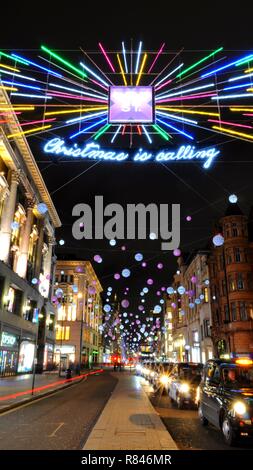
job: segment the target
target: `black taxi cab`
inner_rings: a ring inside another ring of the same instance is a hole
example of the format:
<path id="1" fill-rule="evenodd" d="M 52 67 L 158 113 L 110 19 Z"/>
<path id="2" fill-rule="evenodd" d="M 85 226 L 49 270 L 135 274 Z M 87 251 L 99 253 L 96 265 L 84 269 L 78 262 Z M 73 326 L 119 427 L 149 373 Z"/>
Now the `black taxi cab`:
<path id="1" fill-rule="evenodd" d="M 176 363 L 173 368 L 170 375 L 169 380 L 169 396 L 172 402 L 176 403 L 177 407 L 180 409 L 184 408 L 185 405 L 192 406 L 196 406 L 196 392 L 198 387 L 201 380 L 201 375 L 203 367 L 203 364 L 197 363 L 193 363 L 190 362 L 186 363 Z"/>
<path id="2" fill-rule="evenodd" d="M 249 358 L 237 358 L 229 360 L 219 359 L 208 360 L 204 368 L 201 382 L 198 389 L 197 398 L 199 415 L 201 422 L 204 426 L 210 423 L 220 430 L 223 434 L 225 442 L 231 446 L 235 445 L 241 436 L 253 436 L 253 360 Z"/>

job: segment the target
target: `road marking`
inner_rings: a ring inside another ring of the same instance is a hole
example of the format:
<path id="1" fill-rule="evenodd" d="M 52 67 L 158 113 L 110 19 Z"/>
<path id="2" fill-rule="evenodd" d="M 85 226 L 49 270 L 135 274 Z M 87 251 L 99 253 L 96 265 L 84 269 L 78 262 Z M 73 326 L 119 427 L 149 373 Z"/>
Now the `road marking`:
<path id="1" fill-rule="evenodd" d="M 55 436 L 57 432 L 65 423 L 63 421 L 62 424 L 61 422 L 53 432 L 52 434 L 48 435 L 48 437 L 55 437 Z"/>
<path id="2" fill-rule="evenodd" d="M 20 404 L 20 406 L 16 406 L 15 408 L 8 410 L 5 412 L 0 413 L 0 420 L 1 418 L 1 417 L 12 413 L 17 411 L 23 408 L 30 406 L 39 402 L 42 400 L 44 400 L 53 396 L 56 394 L 66 390 L 71 387 L 65 387 L 58 390 L 57 390 L 49 395 L 43 396 L 42 397 L 25 404 Z M 84 382 L 85 381 L 86 381 L 88 376 L 87 376 L 78 382 L 71 385 L 72 387 Z"/>

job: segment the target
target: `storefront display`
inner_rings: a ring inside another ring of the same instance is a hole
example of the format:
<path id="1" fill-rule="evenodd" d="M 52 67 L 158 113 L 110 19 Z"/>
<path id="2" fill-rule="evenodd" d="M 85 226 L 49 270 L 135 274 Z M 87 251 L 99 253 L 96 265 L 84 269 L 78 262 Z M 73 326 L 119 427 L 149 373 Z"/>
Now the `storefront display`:
<path id="1" fill-rule="evenodd" d="M 0 338 L 0 376 L 9 376 L 16 375 L 17 371 L 18 358 L 19 336 L 6 331 L 2 331 Z"/>
<path id="2" fill-rule="evenodd" d="M 53 344 L 47 343 L 45 344 L 44 357 L 43 366 L 45 370 L 49 370 L 52 368 L 53 364 L 53 352 L 54 348 Z"/>
<path id="3" fill-rule="evenodd" d="M 31 372 L 33 369 L 33 365 L 35 348 L 35 344 L 31 342 L 28 340 L 23 340 L 21 343 L 20 347 L 18 365 L 18 373 L 20 373 Z"/>

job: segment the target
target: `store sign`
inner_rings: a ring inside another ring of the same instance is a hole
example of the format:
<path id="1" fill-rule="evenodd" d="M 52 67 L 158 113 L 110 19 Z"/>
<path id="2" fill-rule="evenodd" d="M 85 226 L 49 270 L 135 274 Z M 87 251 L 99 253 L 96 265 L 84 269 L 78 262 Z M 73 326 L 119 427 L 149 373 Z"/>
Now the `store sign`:
<path id="1" fill-rule="evenodd" d="M 1 346 L 5 346 L 12 347 L 16 344 L 17 340 L 17 337 L 14 335 L 4 332 L 2 332 L 1 342 Z"/>
<path id="2" fill-rule="evenodd" d="M 132 153 L 116 150 L 115 148 L 107 149 L 102 149 L 99 144 L 92 142 L 80 146 L 76 143 L 70 146 L 66 144 L 64 139 L 56 137 L 57 138 L 50 139 L 44 146 L 44 152 L 54 155 L 68 157 L 90 160 L 106 161 L 113 162 L 132 161 L 138 163 L 143 163 L 151 161 L 159 163 L 169 163 L 179 161 L 199 161 L 203 162 L 203 168 L 208 169 L 220 152 L 216 147 L 196 148 L 195 146 L 187 145 L 182 145 L 178 148 L 174 149 L 162 149 L 155 153 L 147 149 L 140 149 Z"/>

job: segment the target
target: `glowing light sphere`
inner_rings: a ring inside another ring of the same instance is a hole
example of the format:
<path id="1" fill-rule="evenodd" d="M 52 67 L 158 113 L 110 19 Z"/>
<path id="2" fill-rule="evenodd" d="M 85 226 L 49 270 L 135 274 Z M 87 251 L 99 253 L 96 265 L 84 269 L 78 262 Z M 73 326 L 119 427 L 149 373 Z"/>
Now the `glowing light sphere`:
<path id="1" fill-rule="evenodd" d="M 195 305 L 194 303 L 190 302 L 189 304 L 189 308 L 193 309 Z"/>
<path id="2" fill-rule="evenodd" d="M 108 287 L 107 291 L 108 289 L 108 291 L 112 291 L 112 287 Z"/>
<path id="3" fill-rule="evenodd" d="M 11 228 L 12 230 L 16 230 L 19 229 L 20 225 L 18 222 L 14 221 L 11 223 Z"/>
<path id="4" fill-rule="evenodd" d="M 160 296 L 161 294 L 160 290 L 159 292 L 158 290 L 156 293 L 157 296 Z"/>
<path id="5" fill-rule="evenodd" d="M 39 213 L 43 215 L 44 214 L 48 211 L 48 208 L 46 204 L 44 203 L 41 203 L 37 204 L 37 210 Z"/>
<path id="6" fill-rule="evenodd" d="M 162 311 L 162 307 L 160 305 L 156 305 L 154 308 L 154 313 L 158 314 L 159 313 Z"/>
<path id="7" fill-rule="evenodd" d="M 201 299 L 199 300 L 204 300 L 204 298 L 205 298 L 203 294 L 200 294 L 199 298 Z"/>
<path id="8" fill-rule="evenodd" d="M 33 285 L 36 285 L 38 283 L 38 279 L 37 278 L 33 278 L 31 282 L 32 282 Z M 56 292 L 57 292 L 57 291 L 56 290 Z"/>
<path id="9" fill-rule="evenodd" d="M 197 304 L 197 305 L 201 303 L 200 299 L 198 298 L 196 299 L 195 300 L 195 304 Z"/>
<path id="10" fill-rule="evenodd" d="M 126 250 L 126 246 L 123 245 L 121 248 L 122 251 L 125 251 Z"/>
<path id="11" fill-rule="evenodd" d="M 124 312 L 123 315 L 123 317 L 127 318 L 126 317 L 128 316 L 127 312 Z"/>
<path id="12" fill-rule="evenodd" d="M 178 249 L 173 250 L 173 255 L 177 257 L 181 255 L 181 250 L 177 248 Z"/>
<path id="13" fill-rule="evenodd" d="M 81 273 L 84 272 L 84 268 L 80 266 L 78 266 L 77 268 L 76 266 L 76 271 L 77 273 Z"/>
<path id="14" fill-rule="evenodd" d="M 119 280 L 120 278 L 121 277 L 119 273 L 115 273 L 114 276 L 114 278 L 115 280 Z"/>
<path id="15" fill-rule="evenodd" d="M 96 293 L 96 291 L 95 287 L 91 286 L 89 286 L 88 291 L 88 293 L 92 295 Z"/>
<path id="16" fill-rule="evenodd" d="M 148 293 L 149 291 L 150 290 L 146 287 L 144 287 L 143 290 L 144 293 Z"/>
<path id="17" fill-rule="evenodd" d="M 191 281 L 194 285 L 197 281 L 197 277 L 196 276 L 193 276 L 191 277 Z"/>
<path id="18" fill-rule="evenodd" d="M 163 304 L 164 304 L 164 300 L 162 299 L 160 299 L 160 303 Z"/>
<path id="19" fill-rule="evenodd" d="M 172 295 L 174 292 L 174 288 L 172 287 L 168 287 L 167 289 L 167 293 L 170 295 Z"/>
<path id="20" fill-rule="evenodd" d="M 111 310 L 111 306 L 109 304 L 105 304 L 103 308 L 103 310 L 107 313 L 109 313 Z"/>
<path id="21" fill-rule="evenodd" d="M 163 269 L 163 264 L 162 263 L 158 263 L 157 266 L 158 269 Z"/>
<path id="22" fill-rule="evenodd" d="M 62 297 L 63 293 L 63 290 L 60 288 L 58 288 L 55 292 L 55 293 L 57 297 L 57 298 Z"/>
<path id="23" fill-rule="evenodd" d="M 131 274 L 130 270 L 126 268 L 127 269 L 123 269 L 121 273 L 124 278 L 128 278 Z"/>
<path id="24" fill-rule="evenodd" d="M 135 260 L 139 262 L 143 260 L 143 255 L 141 253 L 137 253 L 136 255 L 135 253 Z"/>
<path id="25" fill-rule="evenodd" d="M 153 232 L 151 232 L 149 236 L 149 237 L 151 240 L 155 240 L 157 237 L 157 235 Z"/>
<path id="26" fill-rule="evenodd" d="M 204 285 L 209 285 L 210 283 L 210 282 L 207 278 L 204 283 L 206 284 Z"/>
<path id="27" fill-rule="evenodd" d="M 223 235 L 219 233 L 220 234 L 216 234 L 213 238 L 212 240 L 214 245 L 218 247 L 223 245 L 224 243 L 224 239 Z"/>
<path id="28" fill-rule="evenodd" d="M 145 268 L 147 265 L 147 263 L 146 262 L 142 262 L 141 266 Z"/>
<path id="29" fill-rule="evenodd" d="M 184 286 L 179 286 L 177 290 L 180 295 L 183 295 L 185 293 L 185 289 Z"/>
<path id="30" fill-rule="evenodd" d="M 161 287 L 161 291 L 164 291 L 162 292 L 166 291 L 166 288 L 165 287 Z"/>
<path id="31" fill-rule="evenodd" d="M 235 194 L 231 194 L 229 197 L 229 202 L 233 204 L 237 203 L 238 199 L 238 198 Z"/>
<path id="32" fill-rule="evenodd" d="M 65 243 L 66 242 L 62 239 L 59 240 L 59 245 L 63 246 Z"/>
<path id="33" fill-rule="evenodd" d="M 109 243 L 111 246 L 115 246 L 116 244 L 116 240 L 115 239 L 111 239 L 109 242 Z"/>
<path id="34" fill-rule="evenodd" d="M 139 304 L 138 309 L 139 311 L 143 311 L 144 310 L 144 306 L 140 305 Z"/>
<path id="35" fill-rule="evenodd" d="M 121 303 L 122 307 L 124 308 L 128 308 L 130 303 L 129 302 L 127 299 L 124 299 Z"/>
<path id="36" fill-rule="evenodd" d="M 102 257 L 99 255 L 95 255 L 93 259 L 94 259 L 94 261 L 98 263 L 102 263 Z"/>
<path id="37" fill-rule="evenodd" d="M 186 221 L 189 222 L 193 219 L 192 218 L 189 214 L 186 218 Z"/>
<path id="38" fill-rule="evenodd" d="M 149 278 L 147 281 L 148 286 L 149 285 L 153 285 L 153 281 L 154 283 L 153 279 Z"/>
<path id="39" fill-rule="evenodd" d="M 176 305 L 173 301 L 171 304 L 171 307 L 175 309 L 176 307 Z"/>
<path id="40" fill-rule="evenodd" d="M 183 316 L 185 315 L 185 311 L 184 310 L 180 310 L 180 315 Z"/>

